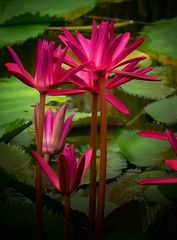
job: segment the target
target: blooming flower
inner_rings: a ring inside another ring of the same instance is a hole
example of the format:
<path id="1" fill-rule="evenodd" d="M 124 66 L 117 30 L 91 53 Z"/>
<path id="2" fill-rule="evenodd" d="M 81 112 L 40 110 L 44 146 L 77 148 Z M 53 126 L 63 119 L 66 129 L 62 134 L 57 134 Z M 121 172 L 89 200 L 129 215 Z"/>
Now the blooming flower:
<path id="1" fill-rule="evenodd" d="M 52 88 L 57 87 L 64 82 L 69 78 L 75 73 L 86 66 L 89 63 L 85 63 L 77 67 L 66 70 L 62 67 L 63 60 L 68 49 L 62 50 L 60 45 L 55 49 L 53 40 L 50 43 L 45 40 L 39 39 L 38 41 L 36 57 L 36 66 L 35 77 L 32 77 L 25 69 L 21 61 L 15 51 L 9 46 L 8 49 L 15 62 L 16 63 L 6 63 L 5 65 L 8 71 L 14 75 L 24 83 L 29 86 L 35 88 L 40 92 L 46 92 L 48 88 Z"/>
<path id="2" fill-rule="evenodd" d="M 34 151 L 32 152 L 38 163 L 45 173 L 48 178 L 54 186 L 58 191 L 65 194 L 69 194 L 71 193 L 79 186 L 80 182 L 84 175 L 89 165 L 91 159 L 92 153 L 92 149 L 87 150 L 80 158 L 79 160 L 76 159 L 76 155 L 74 145 L 72 145 L 66 144 L 64 148 L 63 152 L 58 155 L 58 160 L 57 164 L 58 168 L 58 173 L 57 175 L 54 171 L 37 152 Z"/>
<path id="3" fill-rule="evenodd" d="M 59 110 L 58 108 L 54 114 L 54 111 L 53 113 L 51 108 L 49 108 L 45 115 L 44 125 L 43 136 L 43 145 L 42 150 L 43 154 L 47 153 L 51 155 L 55 153 L 61 148 L 68 133 L 70 129 L 70 124 L 72 120 L 74 115 L 70 115 L 64 122 L 66 110 L 66 105 L 63 105 Z M 37 137 L 38 122 L 39 112 L 39 105 L 35 105 L 34 116 L 34 121 L 35 125 L 36 139 Z"/>
<path id="4" fill-rule="evenodd" d="M 101 21 L 99 30 L 94 19 L 93 21 L 91 39 L 86 39 L 83 35 L 76 31 L 76 40 L 67 29 L 63 29 L 64 36 L 59 36 L 62 41 L 66 44 L 81 63 L 86 61 L 90 61 L 87 67 L 82 71 L 77 72 L 76 74 L 71 77 L 71 82 L 77 86 L 77 89 L 71 90 L 64 90 L 62 93 L 61 90 L 55 90 L 57 91 L 50 90 L 47 95 L 68 94 L 73 94 L 83 93 L 88 91 L 94 93 L 99 94 L 99 81 L 100 73 L 104 78 L 104 86 L 106 90 L 106 100 L 108 101 L 121 112 L 128 114 L 128 108 L 116 97 L 111 93 L 112 89 L 121 85 L 133 79 L 142 80 L 160 80 L 155 77 L 146 75 L 153 68 L 149 68 L 139 69 L 138 63 L 145 58 L 144 56 L 125 60 L 123 59 L 126 57 L 143 42 L 143 38 L 138 39 L 133 43 L 127 47 L 126 47 L 130 38 L 130 33 L 120 34 L 114 38 L 114 25 L 113 21 L 109 22 Z M 78 64 L 70 55 L 66 54 L 64 60 L 65 63 L 69 65 L 74 67 L 78 65 Z M 116 75 L 110 80 L 110 73 Z"/>
<path id="5" fill-rule="evenodd" d="M 168 140 L 170 143 L 173 149 L 177 156 L 177 138 L 170 129 L 166 129 L 166 134 L 160 133 L 153 131 L 143 131 L 139 133 L 138 134 L 138 135 L 146 137 L 162 139 L 163 140 Z M 150 178 L 144 179 L 139 181 L 140 184 L 161 184 L 168 184 L 177 183 L 177 177 L 163 177 L 157 178 L 159 177 L 153 177 L 155 178 Z M 177 171 L 177 159 L 168 159 L 170 160 L 165 160 L 165 164 L 172 168 L 173 170 Z"/>
<path id="6" fill-rule="evenodd" d="M 59 38 L 66 44 L 81 63 L 90 61 L 90 64 L 88 64 L 87 69 L 91 72 L 101 72 L 102 75 L 108 73 L 113 72 L 117 75 L 125 77 L 135 78 L 138 79 L 157 80 L 157 78 L 150 76 L 144 75 L 143 72 L 124 68 L 124 69 L 117 71 L 114 70 L 120 66 L 124 66 L 130 63 L 139 61 L 144 59 L 144 57 L 133 58 L 128 60 L 123 61 L 127 56 L 137 48 L 144 40 L 144 38 L 140 38 L 131 44 L 127 48 L 127 45 L 130 39 L 130 33 L 128 32 L 118 35 L 114 38 L 114 23 L 112 20 L 110 23 L 107 21 L 101 21 L 99 29 L 97 27 L 95 20 L 93 20 L 92 28 L 91 39 L 87 39 L 80 33 L 76 31 L 76 40 L 67 29 L 63 28 L 64 36 L 60 35 Z M 68 65 L 73 66 L 77 66 L 77 62 L 73 58 L 68 55 L 66 55 L 64 60 Z"/>

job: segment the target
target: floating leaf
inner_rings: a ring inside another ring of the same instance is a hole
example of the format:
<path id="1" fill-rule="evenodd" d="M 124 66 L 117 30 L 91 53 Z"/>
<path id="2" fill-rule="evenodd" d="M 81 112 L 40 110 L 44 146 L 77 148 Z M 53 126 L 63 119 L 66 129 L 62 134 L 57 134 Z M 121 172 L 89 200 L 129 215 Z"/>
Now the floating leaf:
<path id="1" fill-rule="evenodd" d="M 40 35 L 44 32 L 48 25 L 46 24 L 35 24 L 31 25 L 20 25 L 16 26 L 0 27 L 0 37 L 1 35 L 0 44 L 0 48 L 4 47 L 5 45 L 9 45 L 18 44 L 22 43 L 27 40 L 27 39 L 36 37 Z"/>
<path id="2" fill-rule="evenodd" d="M 152 103 L 145 107 L 145 112 L 150 115 L 153 119 L 159 122 L 164 123 L 168 125 L 172 124 L 176 124 L 177 122 L 177 96 L 173 96 L 173 97 L 168 98 L 157 101 Z"/>
<path id="3" fill-rule="evenodd" d="M 147 36 L 148 39 L 142 46 L 143 51 L 147 52 L 152 57 L 160 62 L 167 64 L 172 64 L 177 65 L 177 50 L 176 46 L 177 32 L 176 30 L 177 26 L 177 18 L 166 20 L 161 20 L 157 22 L 151 26 L 146 26 L 143 31 L 142 34 L 143 36 Z"/>
<path id="4" fill-rule="evenodd" d="M 145 196 L 148 201 L 155 202 L 167 203 L 167 204 L 171 202 L 162 194 L 162 193 L 158 188 L 156 185 L 152 185 L 154 186 L 149 186 L 145 188 L 144 193 Z"/>
<path id="5" fill-rule="evenodd" d="M 156 76 L 160 78 L 163 81 L 142 81 L 134 80 L 129 82 L 122 85 L 120 89 L 129 94 L 147 98 L 154 99 L 159 99 L 164 98 L 174 93 L 175 89 L 171 87 L 167 86 L 166 86 L 169 80 L 170 83 L 171 79 L 175 76 L 173 76 L 171 67 L 155 67 L 153 71 L 151 71 L 150 75 Z"/>
<path id="6" fill-rule="evenodd" d="M 159 164 L 164 160 L 165 160 L 165 155 L 170 148 L 170 145 L 168 141 L 166 141 L 155 139 L 146 138 L 138 136 L 137 133 L 141 130 L 137 130 L 129 131 L 123 130 L 120 134 L 116 140 L 121 150 L 123 156 L 125 156 L 131 163 L 136 165 L 137 166 L 145 167 L 158 165 Z"/>
<path id="7" fill-rule="evenodd" d="M 32 122 L 31 121 L 27 121 L 23 119 L 17 119 L 13 121 L 2 125 L 1 127 L 0 125 L 0 132 L 1 134 L 0 141 L 3 141 L 7 143 L 13 138 L 21 132 L 32 124 Z"/>
<path id="8" fill-rule="evenodd" d="M 71 208 L 78 211 L 83 212 L 87 215 L 88 215 L 89 199 L 89 197 L 83 196 L 78 192 L 76 192 L 76 193 L 72 195 L 71 202 Z M 111 212 L 117 208 L 118 208 L 118 205 L 113 203 L 109 201 L 106 201 L 105 204 L 105 216 L 109 215 Z"/>
<path id="9" fill-rule="evenodd" d="M 34 182 L 35 166 L 32 164 L 30 156 L 18 148 L 8 144 L 0 143 L 0 167 L 5 170 L 6 173 L 15 177 L 20 181 L 27 184 L 32 185 L 34 185 Z"/>
<path id="10" fill-rule="evenodd" d="M 40 1 L 30 0 L 23 1 L 19 0 L 10 0 L 12 1 L 1 0 L 0 5 L 0 23 L 3 24 L 10 20 L 12 18 L 17 17 L 19 22 L 21 23 L 23 19 L 23 23 L 29 23 L 30 22 L 30 14 L 35 16 L 38 12 L 42 19 L 43 18 L 48 16 L 49 17 L 60 17 L 62 16 L 70 13 L 74 15 L 75 13 L 75 17 L 77 17 L 81 15 L 80 10 L 76 16 L 76 11 L 79 9 L 89 9 L 89 10 L 95 6 L 96 2 L 95 0 L 89 0 L 91 1 L 83 0 L 78 0 L 74 2 L 74 5 L 72 0 L 51 0 L 50 2 L 47 0 Z M 29 18 L 24 19 L 19 17 L 20 14 L 22 18 L 24 14 L 29 12 L 30 13 L 28 17 Z M 41 21 L 41 19 L 36 17 L 36 21 Z M 32 19 L 31 19 L 32 22 L 34 20 Z M 17 21 L 16 19 L 16 23 L 17 25 Z"/>

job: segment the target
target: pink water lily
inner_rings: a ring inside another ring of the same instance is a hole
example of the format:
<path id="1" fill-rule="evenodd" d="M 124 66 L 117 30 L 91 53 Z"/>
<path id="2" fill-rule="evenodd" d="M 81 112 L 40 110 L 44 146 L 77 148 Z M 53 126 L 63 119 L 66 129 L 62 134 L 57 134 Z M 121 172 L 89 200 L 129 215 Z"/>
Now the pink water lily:
<path id="1" fill-rule="evenodd" d="M 153 131 L 144 131 L 137 133 L 141 136 L 153 138 L 157 138 L 163 140 L 168 140 L 170 143 L 173 149 L 177 156 L 177 138 L 170 129 L 166 129 L 166 134 L 161 133 Z M 139 181 L 139 183 L 144 185 L 159 184 L 170 184 L 177 183 L 177 177 L 153 177 L 155 178 L 150 178 L 144 179 Z M 168 159 L 170 160 L 165 160 L 165 164 L 167 165 L 174 170 L 177 171 L 177 159 Z"/>
<path id="2" fill-rule="evenodd" d="M 38 42 L 36 56 L 36 66 L 35 77 L 32 77 L 24 67 L 21 61 L 15 51 L 10 47 L 7 47 L 11 55 L 15 62 L 16 63 L 6 63 L 5 65 L 8 71 L 14 75 L 24 83 L 29 86 L 35 88 L 40 92 L 46 92 L 48 88 L 53 88 L 57 87 L 61 84 L 68 80 L 72 75 L 88 65 L 88 63 L 84 63 L 79 66 L 66 70 L 62 66 L 63 60 L 67 51 L 67 47 L 63 51 L 60 44 L 56 49 L 53 41 L 49 42 L 45 40 L 39 39 Z"/>
<path id="3" fill-rule="evenodd" d="M 69 132 L 71 122 L 74 116 L 73 114 L 71 115 L 65 120 L 66 110 L 67 106 L 63 105 L 61 108 L 56 110 L 56 112 L 52 112 L 52 108 L 49 108 L 45 115 L 44 124 L 43 138 L 43 142 L 42 153 L 46 155 L 46 153 L 51 155 L 59 151 L 63 145 L 65 139 Z M 34 116 L 34 121 L 35 125 L 36 139 L 37 137 L 38 122 L 39 112 L 39 105 L 35 105 Z"/>
<path id="4" fill-rule="evenodd" d="M 64 36 L 60 35 L 59 37 L 70 49 L 80 62 L 82 63 L 90 61 L 87 67 L 88 71 L 98 73 L 104 74 L 112 72 L 121 77 L 127 77 L 132 79 L 136 79 L 157 80 L 157 78 L 150 76 L 145 75 L 144 73 L 135 69 L 129 69 L 123 68 L 118 71 L 114 69 L 124 66 L 130 63 L 133 63 L 144 59 L 144 57 L 133 58 L 128 60 L 124 60 L 127 56 L 137 48 L 144 40 L 144 38 L 140 38 L 128 46 L 127 45 L 130 39 L 130 34 L 131 33 L 127 32 L 123 34 L 119 34 L 114 38 L 114 23 L 112 20 L 110 23 L 107 21 L 101 21 L 99 29 L 94 19 L 93 21 L 91 37 L 90 39 L 86 38 L 80 33 L 76 31 L 76 38 L 74 38 L 68 30 L 64 28 L 63 29 Z M 70 56 L 66 55 L 64 59 L 65 63 L 71 66 L 77 66 L 77 62 Z"/>
<path id="5" fill-rule="evenodd" d="M 62 153 L 59 154 L 57 159 L 58 159 L 57 165 L 58 169 L 58 174 L 54 172 L 54 171 L 37 152 L 34 151 L 32 152 L 38 163 L 43 170 L 46 175 L 56 189 L 60 192 L 64 194 L 69 194 L 73 192 L 79 185 L 81 181 L 82 177 L 83 178 L 88 167 L 91 159 L 92 153 L 92 149 L 87 150 L 80 158 L 79 160 L 76 159 L 76 155 L 74 145 L 72 145 L 66 144 Z"/>

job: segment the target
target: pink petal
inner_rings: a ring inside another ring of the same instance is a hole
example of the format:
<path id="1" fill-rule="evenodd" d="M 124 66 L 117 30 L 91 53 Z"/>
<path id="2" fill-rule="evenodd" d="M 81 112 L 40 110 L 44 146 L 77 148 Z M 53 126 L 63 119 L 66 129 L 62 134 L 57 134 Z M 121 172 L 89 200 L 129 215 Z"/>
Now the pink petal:
<path id="1" fill-rule="evenodd" d="M 58 180 L 58 176 L 53 170 L 37 152 L 33 151 L 32 152 L 33 156 L 35 157 L 38 163 L 44 172 L 51 182 L 55 187 L 56 189 L 60 191 L 60 185 Z"/>
<path id="2" fill-rule="evenodd" d="M 97 43 L 98 33 L 96 21 L 93 19 L 92 26 L 91 41 L 91 57 L 92 59 L 95 53 L 95 48 Z"/>
<path id="3" fill-rule="evenodd" d="M 89 40 L 84 37 L 83 35 L 78 32 L 77 31 L 77 35 L 76 35 L 79 42 L 81 46 L 87 57 L 87 59 L 90 59 L 90 44 Z"/>
<path id="4" fill-rule="evenodd" d="M 106 92 L 106 100 L 110 102 L 113 106 L 121 112 L 125 114 L 129 114 L 129 111 L 127 107 L 116 97 L 109 92 Z"/>
<path id="5" fill-rule="evenodd" d="M 26 73 L 24 76 L 24 72 L 23 74 L 17 64 L 11 63 L 6 63 L 5 65 L 8 71 L 18 78 L 20 80 L 25 84 L 31 87 L 36 88 L 36 86 L 34 82 L 34 78 L 33 80 L 32 82 L 32 77 L 29 79 L 26 75 Z"/>
<path id="6" fill-rule="evenodd" d="M 74 116 L 74 114 L 73 114 L 69 116 L 66 120 L 63 126 L 63 127 L 60 139 L 59 148 L 61 148 L 65 140 L 65 139 L 67 136 L 70 130 L 70 125 L 72 120 Z"/>
<path id="7" fill-rule="evenodd" d="M 130 33 L 128 32 L 126 32 L 122 37 L 117 47 L 114 52 L 112 59 L 113 62 L 120 54 L 124 49 L 126 46 L 130 38 Z"/>
<path id="8" fill-rule="evenodd" d="M 146 59 L 146 57 L 145 56 L 141 56 L 141 57 L 134 58 L 124 61 L 123 61 L 117 65 L 112 69 L 114 69 L 124 65 L 128 64 L 132 62 L 135 62 L 136 64 L 142 60 Z"/>
<path id="9" fill-rule="evenodd" d="M 151 138 L 155 138 L 165 140 L 169 139 L 168 138 L 166 134 L 154 131 L 145 130 L 137 133 L 140 137 L 141 136 Z"/>
<path id="10" fill-rule="evenodd" d="M 48 96 L 52 96 L 67 95 L 74 95 L 81 94 L 87 92 L 87 90 L 79 89 L 61 89 L 57 90 L 59 89 L 53 90 L 49 90 L 48 88 L 47 93 Z"/>
<path id="11" fill-rule="evenodd" d="M 68 41 L 67 43 L 69 47 L 71 50 L 81 63 L 88 61 L 87 55 L 84 54 L 83 51 L 80 46 L 78 47 L 71 42 Z"/>
<path id="12" fill-rule="evenodd" d="M 173 149 L 177 156 L 177 135 L 176 137 L 170 129 L 166 129 L 166 133 L 171 145 Z"/>
<path id="13" fill-rule="evenodd" d="M 150 178 L 144 179 L 139 181 L 138 183 L 144 185 L 151 185 L 166 184 L 173 184 L 177 183 L 177 177 L 166 177 L 160 178 L 156 177 L 158 178 Z"/>
<path id="14" fill-rule="evenodd" d="M 80 45 L 78 43 L 69 31 L 65 28 L 62 29 L 62 30 L 67 40 L 68 41 L 75 45 L 77 48 L 80 48 Z"/>
<path id="15" fill-rule="evenodd" d="M 52 110 L 53 109 L 49 108 L 45 115 L 45 119 L 44 130 L 45 130 L 44 132 L 43 143 L 45 147 L 46 145 L 46 149 L 43 151 L 51 151 L 50 147 L 52 139 L 52 126 L 53 128 L 52 123 L 53 115 Z"/>
<path id="16" fill-rule="evenodd" d="M 126 77 L 136 79 L 147 80 L 154 81 L 158 81 L 159 79 L 159 78 L 152 76 L 147 75 L 140 73 L 133 72 L 119 71 L 117 74 L 123 77 Z"/>
<path id="17" fill-rule="evenodd" d="M 83 178 L 88 168 L 92 157 L 93 149 L 91 148 L 87 150 L 80 158 L 78 162 L 78 166 L 81 160 L 82 162 L 83 158 L 85 158 L 85 164 L 84 169 L 82 174 L 82 178 Z"/>
<path id="18" fill-rule="evenodd" d="M 58 170 L 58 175 L 60 186 L 60 188 L 61 192 L 65 194 L 70 193 L 70 174 L 68 166 L 68 163 L 66 158 L 64 154 L 62 154 L 62 153 L 58 155 L 58 164 L 57 162 Z"/>
<path id="19" fill-rule="evenodd" d="M 168 159 L 170 160 L 165 160 L 165 164 L 172 168 L 173 170 L 177 171 L 177 160 L 175 159 Z"/>

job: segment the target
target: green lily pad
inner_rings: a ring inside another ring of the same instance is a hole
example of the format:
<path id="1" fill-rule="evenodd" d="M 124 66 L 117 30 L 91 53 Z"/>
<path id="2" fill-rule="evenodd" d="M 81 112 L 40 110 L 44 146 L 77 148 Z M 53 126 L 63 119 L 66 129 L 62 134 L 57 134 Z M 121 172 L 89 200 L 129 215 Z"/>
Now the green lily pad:
<path id="1" fill-rule="evenodd" d="M 141 167 L 147 167 L 159 165 L 165 158 L 167 153 L 170 148 L 170 145 L 168 141 L 165 141 L 156 139 L 152 139 L 138 136 L 137 133 L 141 130 L 135 130 L 131 131 L 123 130 L 120 134 L 116 140 L 121 150 L 122 155 L 126 157 L 131 163 Z"/>
<path id="2" fill-rule="evenodd" d="M 34 185 L 35 171 L 35 167 L 32 163 L 30 156 L 26 153 L 20 149 L 12 145 L 1 143 L 0 144 L 0 166 L 6 173 L 15 177 L 19 181 L 33 186 Z"/>
<path id="3" fill-rule="evenodd" d="M 46 29 L 48 25 L 49 24 L 35 24 L 31 25 L 27 25 L 9 26 L 5 26 L 7 27 L 1 26 L 0 29 L 0 33 L 1 37 L 0 42 L 0 48 L 5 47 L 3 46 L 8 45 L 19 44 L 30 38 L 33 38 L 38 36 L 42 34 Z"/>
<path id="4" fill-rule="evenodd" d="M 176 124 L 177 122 L 177 96 L 172 96 L 174 97 L 171 97 L 154 102 L 150 104 L 145 107 L 145 112 L 150 115 L 153 119 L 159 122 L 164 123 L 168 125 L 172 124 Z"/>
<path id="5" fill-rule="evenodd" d="M 71 208 L 78 211 L 83 212 L 87 215 L 88 215 L 89 201 L 89 197 L 85 196 L 84 196 L 78 192 L 77 192 L 73 194 L 71 200 Z M 117 208 L 118 208 L 118 205 L 113 203 L 109 201 L 106 201 L 105 204 L 105 216 L 109 215 L 111 212 Z"/>
<path id="6" fill-rule="evenodd" d="M 155 67 L 153 71 L 149 74 L 160 78 L 162 80 L 160 81 L 144 81 L 134 80 L 124 84 L 119 88 L 126 93 L 132 95 L 146 98 L 155 99 L 159 99 L 164 98 L 174 93 L 175 89 L 171 87 L 167 86 L 168 82 L 172 81 L 171 78 L 172 80 L 174 76 L 173 76 L 171 67 Z"/>
<path id="7" fill-rule="evenodd" d="M 165 20 L 161 20 L 157 22 L 151 26 L 146 26 L 143 31 L 142 34 L 143 36 L 147 36 L 148 41 L 147 39 L 145 42 L 142 46 L 141 49 L 147 53 L 152 57 L 158 61 L 167 64 L 172 64 L 177 65 L 177 50 L 176 46 L 177 32 L 176 30 L 177 26 L 177 18 L 172 18 L 174 19 Z"/>
<path id="8" fill-rule="evenodd" d="M 16 19 L 16 23 L 17 25 L 17 20 L 21 23 L 28 23 L 34 20 L 30 16 L 30 14 L 35 16 L 36 12 L 37 14 L 38 12 L 42 19 L 43 18 L 48 16 L 49 17 L 60 17 L 67 14 L 71 14 L 76 17 L 80 16 L 79 13 L 82 14 L 81 9 L 87 9 L 87 11 L 91 9 L 95 6 L 96 2 L 95 0 L 89 0 L 91 1 L 83 0 L 78 0 L 74 2 L 74 5 L 72 0 L 51 0 L 50 2 L 47 0 L 40 1 L 30 0 L 23 1 L 19 0 L 13 0 L 9 1 L 3 0 L 0 3 L 0 24 L 4 24 L 12 18 L 17 17 L 19 19 Z M 28 17 L 24 18 L 23 14 L 25 14 L 26 13 L 30 13 Z M 41 19 L 39 18 L 35 20 L 41 21 Z M 77 10 L 78 14 L 76 16 L 76 12 Z M 20 17 L 19 15 L 21 15 L 21 19 Z"/>

